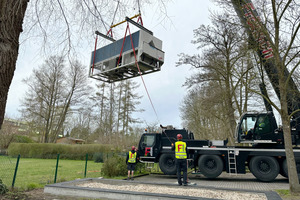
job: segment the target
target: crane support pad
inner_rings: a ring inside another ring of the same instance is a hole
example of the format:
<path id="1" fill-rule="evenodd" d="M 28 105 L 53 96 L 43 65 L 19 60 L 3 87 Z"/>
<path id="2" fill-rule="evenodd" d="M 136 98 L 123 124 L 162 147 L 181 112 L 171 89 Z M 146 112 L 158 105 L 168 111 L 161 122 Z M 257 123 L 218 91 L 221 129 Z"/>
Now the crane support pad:
<path id="1" fill-rule="evenodd" d="M 135 58 L 131 42 L 130 34 L 125 39 L 124 46 L 123 43 L 123 38 L 103 47 L 96 50 L 91 53 L 91 60 L 90 64 L 89 77 L 103 81 L 111 83 L 135 77 L 139 75 L 139 71 L 136 65 Z M 164 62 L 164 53 L 162 50 L 162 41 L 147 32 L 143 30 L 140 30 L 132 34 L 132 41 L 135 51 L 137 57 L 137 61 L 142 75 L 154 72 L 160 71 L 161 67 Z M 122 50 L 121 58 L 120 59 L 120 54 Z M 122 44 L 123 46 L 123 52 L 122 49 Z"/>

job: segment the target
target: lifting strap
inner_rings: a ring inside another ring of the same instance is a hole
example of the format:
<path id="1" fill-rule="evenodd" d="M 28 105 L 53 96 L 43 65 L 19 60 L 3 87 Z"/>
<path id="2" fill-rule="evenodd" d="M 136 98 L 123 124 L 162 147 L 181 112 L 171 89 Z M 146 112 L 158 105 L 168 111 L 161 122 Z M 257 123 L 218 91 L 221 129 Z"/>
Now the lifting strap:
<path id="1" fill-rule="evenodd" d="M 127 22 L 127 25 L 125 33 L 123 40 L 122 48 L 121 49 L 117 64 L 117 68 L 118 67 L 120 60 L 122 56 L 123 49 L 127 33 L 127 29 L 128 30 L 131 41 L 131 43 L 135 59 L 135 63 L 138 69 L 140 77 L 141 77 L 144 87 L 146 91 L 147 95 L 152 107 L 158 121 L 159 123 L 159 119 L 156 110 L 152 101 L 149 93 L 143 78 L 141 70 L 140 70 L 136 55 L 135 50 L 131 33 L 130 34 L 129 22 Z M 93 74 L 94 67 L 96 50 L 97 46 L 98 35 L 96 35 L 95 44 L 94 55 L 93 59 L 92 72 Z M 141 21 L 140 22 L 143 27 L 142 17 L 141 19 L 141 13 L 138 14 L 130 18 L 131 19 L 138 17 L 138 18 L 137 22 Z M 111 29 L 116 26 L 122 23 L 126 22 L 126 20 L 114 25 L 112 25 L 107 33 L 107 36 L 110 32 L 112 38 L 112 33 Z M 170 140 L 169 137 L 168 139 Z"/>
<path id="2" fill-rule="evenodd" d="M 92 69 L 92 73 L 93 75 L 95 61 L 96 51 L 97 45 L 98 35 L 96 35 L 95 44 L 94 53 L 93 62 Z"/>
<path id="3" fill-rule="evenodd" d="M 120 52 L 120 53 L 118 60 L 116 68 L 117 67 L 118 68 L 122 55 L 123 50 L 125 41 L 126 40 L 127 30 L 129 30 L 129 26 L 128 23 L 126 29 L 125 34 L 123 40 L 122 46 Z M 134 51 L 134 46 L 133 49 Z"/>
<path id="4" fill-rule="evenodd" d="M 149 100 L 156 116 L 156 117 L 159 122 L 158 117 L 158 116 L 152 101 L 150 95 L 148 91 L 142 75 L 141 71 L 139 67 L 139 64 L 138 64 L 136 55 L 134 46 L 132 36 L 130 32 L 129 24 L 127 21 L 127 26 L 124 39 L 123 44 L 124 46 L 124 43 L 127 31 L 128 30 L 130 36 L 131 42 L 132 47 L 135 59 L 135 63 L 137 67 L 141 78 L 145 89 Z M 122 48 L 123 50 L 123 45 Z"/>
<path id="5" fill-rule="evenodd" d="M 112 28 L 115 27 L 113 25 L 115 18 L 119 5 L 120 1 L 118 1 L 118 3 L 116 7 L 116 10 L 115 10 L 111 25 L 109 31 L 108 30 L 106 35 L 109 35 L 110 33 L 110 37 L 113 38 Z"/>
<path id="6" fill-rule="evenodd" d="M 115 12 L 114 15 L 113 19 L 112 24 L 110 27 L 110 28 L 107 32 L 106 36 L 110 36 L 108 37 L 113 38 L 112 28 L 117 26 L 127 21 L 125 20 L 114 25 L 113 24 L 114 19 L 118 8 L 119 2 L 118 0 L 118 4 Z M 92 73 L 93 75 L 94 67 L 96 51 L 97 46 L 98 34 L 96 34 L 95 44 L 94 55 L 92 69 Z M 127 28 L 128 30 L 129 26 L 127 26 L 125 33 L 121 50 L 117 65 L 118 68 L 118 66 L 120 61 L 121 55 L 123 51 L 124 41 L 125 43 L 125 39 L 127 32 Z M 130 18 L 130 19 L 134 19 L 134 18 L 138 17 L 137 23 L 139 23 L 139 21 L 142 26 L 143 26 L 142 17 L 141 18 L 141 13 L 137 14 Z M 103 35 L 102 37 L 104 37 Z M 107 37 L 106 39 L 108 39 Z"/>
<path id="7" fill-rule="evenodd" d="M 141 13 L 139 13 L 139 16 L 137 22 L 137 23 L 141 22 L 140 23 L 143 27 L 143 21 L 142 20 Z"/>

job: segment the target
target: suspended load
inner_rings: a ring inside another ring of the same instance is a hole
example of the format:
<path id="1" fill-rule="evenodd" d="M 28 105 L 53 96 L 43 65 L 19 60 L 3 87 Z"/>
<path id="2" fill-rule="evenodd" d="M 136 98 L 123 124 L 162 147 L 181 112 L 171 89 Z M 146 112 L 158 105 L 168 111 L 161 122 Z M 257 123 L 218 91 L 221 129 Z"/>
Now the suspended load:
<path id="1" fill-rule="evenodd" d="M 129 35 L 123 38 L 116 41 L 108 37 L 105 38 L 113 41 L 112 43 L 96 50 L 91 53 L 91 58 L 89 74 L 90 77 L 96 79 L 110 83 L 127 79 L 142 75 L 160 71 L 161 67 L 164 62 L 164 53 L 162 50 L 162 41 L 155 37 L 154 37 L 152 32 L 144 28 L 132 34 L 131 35 L 129 31 Z"/>

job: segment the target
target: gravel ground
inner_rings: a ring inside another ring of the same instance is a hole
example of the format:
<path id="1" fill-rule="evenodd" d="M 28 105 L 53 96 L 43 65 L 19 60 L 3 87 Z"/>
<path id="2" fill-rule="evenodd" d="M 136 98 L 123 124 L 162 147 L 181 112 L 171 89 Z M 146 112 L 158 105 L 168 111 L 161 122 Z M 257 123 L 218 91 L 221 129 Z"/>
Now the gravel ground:
<path id="1" fill-rule="evenodd" d="M 196 197 L 209 198 L 229 200 L 267 200 L 267 199 L 264 193 L 254 193 L 240 192 L 220 190 L 211 190 L 192 187 L 187 186 L 187 187 L 182 186 L 172 187 L 157 185 L 153 186 L 144 184 L 128 185 L 114 185 L 99 183 L 86 183 L 78 186 L 83 187 L 107 189 L 138 192 L 153 193 L 176 195 Z"/>

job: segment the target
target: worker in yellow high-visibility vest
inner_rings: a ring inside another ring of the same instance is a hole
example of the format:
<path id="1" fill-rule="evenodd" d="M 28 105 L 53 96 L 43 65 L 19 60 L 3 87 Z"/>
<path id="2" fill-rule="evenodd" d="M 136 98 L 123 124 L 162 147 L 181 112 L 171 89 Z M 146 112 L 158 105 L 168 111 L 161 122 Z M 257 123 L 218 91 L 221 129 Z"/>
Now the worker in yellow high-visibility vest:
<path id="1" fill-rule="evenodd" d="M 132 146 L 131 149 L 132 150 L 128 152 L 126 160 L 128 172 L 128 176 L 127 180 L 133 180 L 135 167 L 137 162 L 137 154 L 135 146 Z M 131 174 L 131 179 L 130 177 Z"/>
<path id="2" fill-rule="evenodd" d="M 173 151 L 175 148 L 175 153 L 177 173 L 178 185 L 182 185 L 181 174 L 181 170 L 183 173 L 183 185 L 186 186 L 187 186 L 187 147 L 186 143 L 182 141 L 182 136 L 181 134 L 177 134 L 177 142 L 175 142 L 175 147 L 173 143 L 172 144 L 173 148 L 172 146 Z"/>

